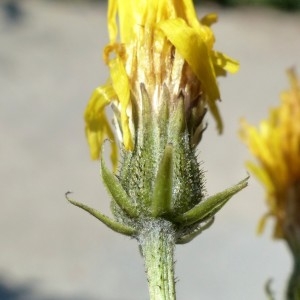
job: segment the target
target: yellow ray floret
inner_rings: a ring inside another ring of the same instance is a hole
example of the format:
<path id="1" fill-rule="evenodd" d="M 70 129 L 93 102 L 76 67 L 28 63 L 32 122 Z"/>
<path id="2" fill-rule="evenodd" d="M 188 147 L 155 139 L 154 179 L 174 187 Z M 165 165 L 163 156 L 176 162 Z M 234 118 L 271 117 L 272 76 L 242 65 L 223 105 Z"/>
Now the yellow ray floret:
<path id="1" fill-rule="evenodd" d="M 242 122 L 241 136 L 251 152 L 257 160 L 258 164 L 248 163 L 247 166 L 252 173 L 262 182 L 266 189 L 267 198 L 269 209 L 267 216 L 275 216 L 276 220 L 274 234 L 277 238 L 282 236 L 282 225 L 285 215 L 285 204 L 289 190 L 295 184 L 300 183 L 300 87 L 294 70 L 288 70 L 288 74 L 291 86 L 290 90 L 281 94 L 281 103 L 279 107 L 271 110 L 268 119 L 261 122 L 258 128 L 250 125 L 245 121 Z M 265 222 L 265 216 L 259 226 L 261 231 Z"/>
<path id="2" fill-rule="evenodd" d="M 117 146 L 113 132 L 105 114 L 105 108 L 116 96 L 114 91 L 111 85 L 107 85 L 102 87 L 97 88 L 93 93 L 90 99 L 84 115 L 85 120 L 86 124 L 85 131 L 89 146 L 90 146 L 90 152 L 92 159 L 97 159 L 101 150 L 101 146 L 104 140 L 107 138 L 111 140 L 111 161 L 116 169 L 118 156 L 117 151 Z"/>

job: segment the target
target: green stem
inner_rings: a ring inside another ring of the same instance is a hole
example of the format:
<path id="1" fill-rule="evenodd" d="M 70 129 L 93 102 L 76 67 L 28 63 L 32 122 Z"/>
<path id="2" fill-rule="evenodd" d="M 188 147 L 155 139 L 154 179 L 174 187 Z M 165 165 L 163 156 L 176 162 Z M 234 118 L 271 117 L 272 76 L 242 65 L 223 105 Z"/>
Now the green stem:
<path id="1" fill-rule="evenodd" d="M 147 276 L 149 290 L 150 300 L 176 300 L 175 290 L 174 269 L 174 259 L 173 259 L 175 244 L 175 231 L 172 223 L 161 219 L 156 219 L 147 222 L 143 227 L 140 233 L 139 238 L 141 253 L 144 259 Z"/>
<path id="2" fill-rule="evenodd" d="M 294 259 L 294 267 L 288 283 L 287 292 L 287 300 L 300 300 L 300 260 L 298 256 L 298 260 L 295 256 Z"/>
<path id="3" fill-rule="evenodd" d="M 300 300 L 300 213 L 300 183 L 298 182 L 291 186 L 287 193 L 285 210 L 287 216 L 284 220 L 283 225 L 283 229 L 284 237 L 290 249 L 294 261 L 294 265 L 293 270 L 288 283 L 287 290 L 287 300 Z"/>

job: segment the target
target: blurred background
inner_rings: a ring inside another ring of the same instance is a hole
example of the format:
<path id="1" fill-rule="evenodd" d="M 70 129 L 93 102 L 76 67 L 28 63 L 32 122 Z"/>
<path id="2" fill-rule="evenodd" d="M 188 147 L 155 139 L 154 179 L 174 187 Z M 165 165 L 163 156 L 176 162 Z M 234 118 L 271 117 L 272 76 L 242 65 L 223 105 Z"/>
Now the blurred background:
<path id="1" fill-rule="evenodd" d="M 300 1 L 298 0 L 219 0 L 211 1 L 207 0 L 204 2 L 208 3 L 215 2 L 225 7 L 228 6 L 233 6 L 246 5 L 251 6 L 255 5 L 264 6 L 277 7 L 275 8 L 291 11 L 296 10 L 300 8 Z M 202 1 L 195 0 L 196 3 L 200 3 Z"/>
<path id="2" fill-rule="evenodd" d="M 93 89 L 107 80 L 108 72 L 101 58 L 103 48 L 107 42 L 106 21 L 106 1 L 43 1 L 39 0 L 15 1 L 1 1 L 0 8 L 0 202 L 0 300 L 7 300 L 94 300 L 134 300 L 149 299 L 143 264 L 135 241 L 112 232 L 86 213 L 68 204 L 64 197 L 66 191 L 71 190 L 75 199 L 100 209 L 109 215 L 109 200 L 100 179 L 98 162 L 91 162 L 84 134 L 83 111 Z M 251 157 L 238 138 L 239 118 L 244 117 L 253 124 L 266 117 L 270 106 L 278 105 L 280 92 L 288 87 L 285 70 L 294 65 L 300 73 L 300 29 L 299 0 L 252 1 L 223 0 L 202 2 L 197 6 L 199 17 L 211 12 L 218 12 L 219 22 L 213 26 L 217 39 L 215 48 L 239 60 L 241 64 L 240 73 L 220 80 L 222 99 L 220 106 L 225 125 L 225 133 L 218 137 L 213 120 L 208 116 L 209 127 L 198 149 L 199 158 L 205 171 L 208 193 L 213 194 L 233 184 L 246 176 L 244 161 Z M 213 226 L 188 245 L 178 246 L 176 252 L 176 263 L 178 299 L 233 300 L 266 299 L 264 286 L 268 279 L 273 279 L 272 286 L 277 299 L 283 299 L 284 288 L 291 266 L 291 259 L 283 242 L 271 240 L 272 224 L 270 220 L 264 234 L 258 237 L 255 232 L 258 220 L 266 211 L 263 189 L 252 176 L 248 188 L 233 198 L 218 215 Z"/>

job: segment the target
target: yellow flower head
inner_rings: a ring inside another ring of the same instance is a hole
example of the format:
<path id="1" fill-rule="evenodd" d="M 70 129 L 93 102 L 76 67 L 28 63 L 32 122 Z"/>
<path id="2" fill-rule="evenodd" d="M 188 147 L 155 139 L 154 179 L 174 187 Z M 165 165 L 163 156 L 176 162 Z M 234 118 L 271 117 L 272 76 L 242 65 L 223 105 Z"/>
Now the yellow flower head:
<path id="1" fill-rule="evenodd" d="M 247 167 L 264 185 L 266 189 L 269 211 L 262 219 L 259 226 L 259 232 L 263 229 L 266 217 L 271 216 L 275 217 L 276 223 L 274 233 L 274 237 L 280 238 L 285 236 L 287 222 L 289 222 L 292 217 L 289 211 L 293 210 L 293 214 L 298 214 L 297 218 L 300 226 L 300 148 L 300 85 L 293 70 L 288 70 L 288 74 L 291 86 L 291 90 L 281 93 L 281 103 L 279 107 L 271 110 L 268 119 L 261 122 L 258 128 L 250 125 L 243 119 L 242 124 L 241 137 L 257 160 L 258 164 L 248 162 Z"/>
<path id="2" fill-rule="evenodd" d="M 155 115 L 164 100 L 163 93 L 166 87 L 170 95 L 168 106 L 172 106 L 180 93 L 184 94 L 185 108 L 196 107 L 196 113 L 192 116 L 194 127 L 202 120 L 205 106 L 208 106 L 216 121 L 219 132 L 222 132 L 222 122 L 215 102 L 220 99 L 220 95 L 216 80 L 217 76 L 224 75 L 229 71 L 235 73 L 238 69 L 238 63 L 225 55 L 215 51 L 213 47 L 215 39 L 210 26 L 218 18 L 214 14 L 206 16 L 202 20 L 198 20 L 192 0 L 109 0 L 108 11 L 108 29 L 110 42 L 104 50 L 104 59 L 110 70 L 110 77 L 107 84 L 97 88 L 93 94 L 85 111 L 86 133 L 91 152 L 91 156 L 95 159 L 99 157 L 100 149 L 104 139 L 109 138 L 112 142 L 112 160 L 115 165 L 117 161 L 117 149 L 113 132 L 105 114 L 105 107 L 111 103 L 113 107 L 116 131 L 121 143 L 125 150 L 132 150 L 135 145 L 136 130 L 134 120 L 136 112 L 133 103 L 133 98 L 137 103 L 138 109 L 142 107 L 141 98 L 141 85 L 146 90 L 152 103 L 152 110 Z M 196 137 L 195 142 L 199 141 Z"/>

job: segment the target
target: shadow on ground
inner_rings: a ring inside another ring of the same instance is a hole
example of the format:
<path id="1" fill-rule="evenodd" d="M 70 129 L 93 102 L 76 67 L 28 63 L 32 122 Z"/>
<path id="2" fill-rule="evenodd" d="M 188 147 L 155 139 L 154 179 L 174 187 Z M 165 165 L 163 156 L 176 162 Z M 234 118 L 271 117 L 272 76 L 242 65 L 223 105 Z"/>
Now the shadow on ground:
<path id="1" fill-rule="evenodd" d="M 93 298 L 87 298 L 86 296 L 82 295 L 80 296 L 64 297 L 52 295 L 47 297 L 39 295 L 39 293 L 37 292 L 34 284 L 25 284 L 17 285 L 8 283 L 8 281 L 2 278 L 0 278 L 0 299 L 3 300 L 96 300 Z"/>
<path id="2" fill-rule="evenodd" d="M 31 288 L 30 286 L 11 286 L 4 281 L 0 280 L 0 299 L 5 300 L 20 300 L 26 298 L 30 299 L 29 298 L 32 293 Z"/>

